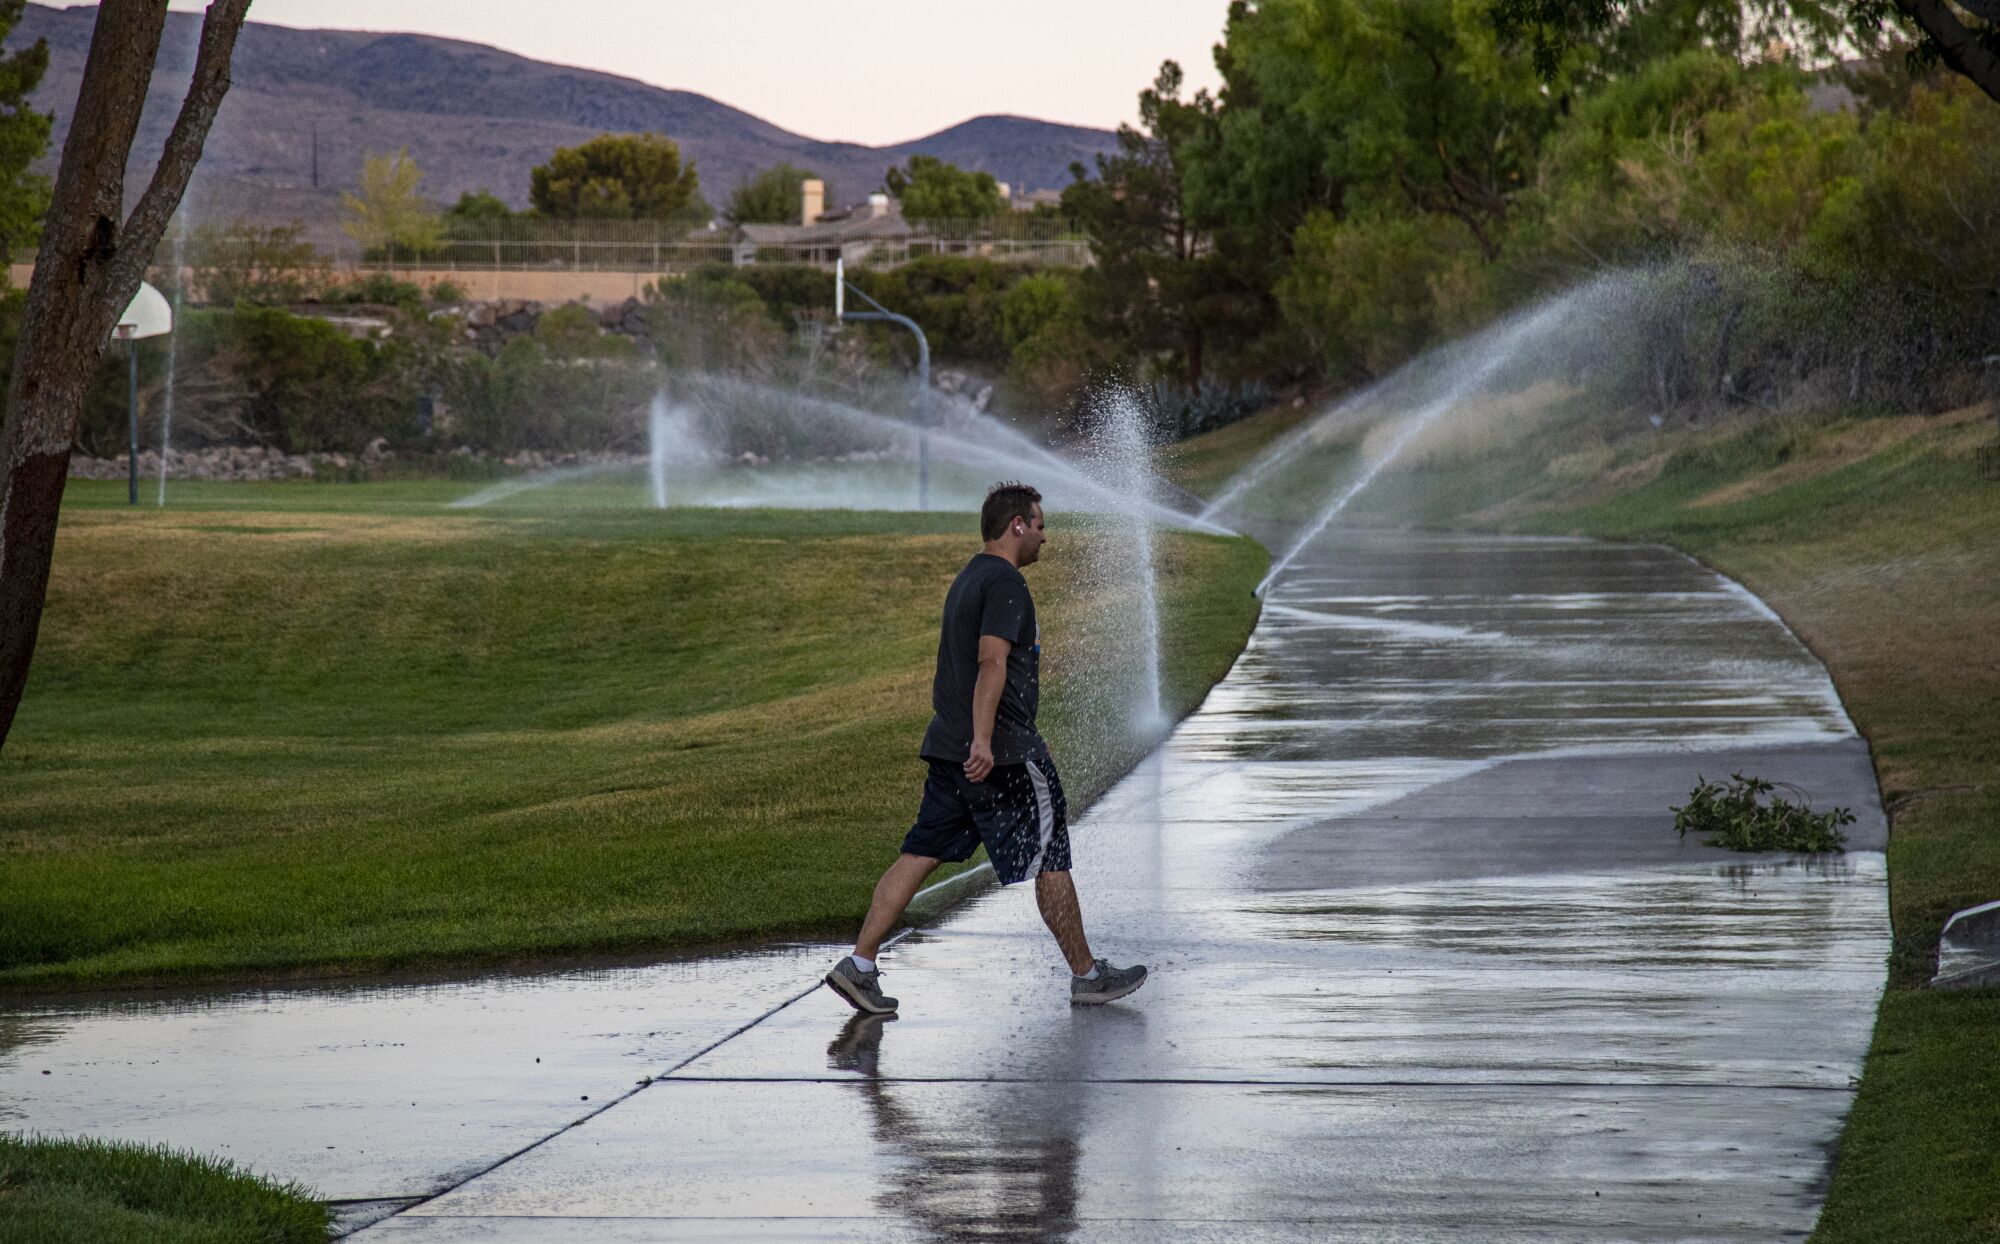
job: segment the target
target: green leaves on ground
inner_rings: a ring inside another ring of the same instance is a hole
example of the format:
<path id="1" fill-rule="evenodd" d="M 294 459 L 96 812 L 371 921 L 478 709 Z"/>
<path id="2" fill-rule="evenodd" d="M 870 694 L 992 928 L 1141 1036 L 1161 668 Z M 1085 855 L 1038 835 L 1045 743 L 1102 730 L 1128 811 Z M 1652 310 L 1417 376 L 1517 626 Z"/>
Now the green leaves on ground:
<path id="1" fill-rule="evenodd" d="M 1733 773 L 1727 786 L 1700 778 L 1685 805 L 1674 807 L 1676 834 L 1684 838 L 1691 832 L 1702 836 L 1702 844 L 1743 852 L 1786 851 L 1816 853 L 1844 851 L 1845 835 L 1839 827 L 1853 823 L 1856 817 L 1846 807 L 1815 814 L 1808 805 L 1795 804 L 1776 793 L 1773 782 Z"/>

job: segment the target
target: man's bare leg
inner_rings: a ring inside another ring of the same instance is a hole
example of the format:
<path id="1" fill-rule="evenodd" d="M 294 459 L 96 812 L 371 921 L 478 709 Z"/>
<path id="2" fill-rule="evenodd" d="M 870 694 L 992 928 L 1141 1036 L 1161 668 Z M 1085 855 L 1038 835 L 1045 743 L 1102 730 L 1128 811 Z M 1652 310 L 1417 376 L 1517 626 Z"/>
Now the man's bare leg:
<path id="1" fill-rule="evenodd" d="M 1081 976 L 1090 972 L 1095 964 L 1084 930 L 1079 902 L 1070 872 L 1043 871 L 1036 877 L 1036 897 L 1043 920 L 1056 939 L 1063 956 L 1075 975 Z"/>
<path id="2" fill-rule="evenodd" d="M 938 859 L 903 853 L 883 875 L 874 890 L 870 908 L 852 953 L 859 958 L 873 961 L 883 943 L 925 880 L 941 864 Z"/>

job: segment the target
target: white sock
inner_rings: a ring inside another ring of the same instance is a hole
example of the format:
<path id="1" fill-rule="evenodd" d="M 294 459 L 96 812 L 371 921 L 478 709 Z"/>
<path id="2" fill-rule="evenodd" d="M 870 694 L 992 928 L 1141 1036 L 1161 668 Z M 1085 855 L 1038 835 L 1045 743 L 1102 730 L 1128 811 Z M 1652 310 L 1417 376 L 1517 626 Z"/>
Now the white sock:
<path id="1" fill-rule="evenodd" d="M 1100 975 L 1100 971 L 1096 963 L 1094 962 L 1091 969 L 1088 973 L 1081 975 L 1077 978 L 1088 981 L 1097 979 Z"/>
<path id="2" fill-rule="evenodd" d="M 876 963 L 874 959 L 862 957 L 858 955 L 850 955 L 849 957 L 858 970 L 864 973 L 876 971 Z"/>

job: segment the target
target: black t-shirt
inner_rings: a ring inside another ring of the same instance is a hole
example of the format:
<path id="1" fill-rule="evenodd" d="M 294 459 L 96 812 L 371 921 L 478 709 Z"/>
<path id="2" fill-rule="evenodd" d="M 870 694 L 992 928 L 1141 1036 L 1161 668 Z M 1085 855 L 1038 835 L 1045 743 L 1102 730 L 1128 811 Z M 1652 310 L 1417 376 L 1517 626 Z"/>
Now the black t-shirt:
<path id="1" fill-rule="evenodd" d="M 1039 632 L 1034 606 L 1024 577 L 1006 558 L 982 552 L 974 556 L 954 581 L 945 599 L 933 691 L 934 716 L 919 751 L 926 758 L 962 762 L 969 757 L 973 732 L 972 715 L 980 637 L 992 634 L 1013 644 L 1007 660 L 1005 680 L 994 723 L 992 746 L 995 764 L 1022 764 L 1041 744 L 1035 727 L 1039 696 Z"/>

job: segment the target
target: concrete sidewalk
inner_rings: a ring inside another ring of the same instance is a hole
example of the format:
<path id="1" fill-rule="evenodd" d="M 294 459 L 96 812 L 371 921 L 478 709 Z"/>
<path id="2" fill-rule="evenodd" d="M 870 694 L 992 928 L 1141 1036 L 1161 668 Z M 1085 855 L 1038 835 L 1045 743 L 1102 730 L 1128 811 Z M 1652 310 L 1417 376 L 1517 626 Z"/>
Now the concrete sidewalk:
<path id="1" fill-rule="evenodd" d="M 859 1022 L 825 990 L 802 996 L 607 1110 L 364 1232 L 381 1240 L 1764 1240 L 1808 1232 L 1872 1022 L 1888 940 L 1880 812 L 1867 755 L 1816 662 L 1753 597 L 1671 551 L 1569 541 L 1338 535 L 1318 543 L 1277 587 L 1250 649 L 1197 715 L 1076 826 L 1079 886 L 1098 953 L 1152 964 L 1155 978 L 1125 1005 L 1079 1011 L 1026 893 L 990 892 L 884 957 L 900 1018 Z M 1674 837 L 1668 810 L 1696 780 L 1739 770 L 1798 785 L 1818 804 L 1855 808 L 1850 854 L 1826 860 L 1734 856 Z"/>

